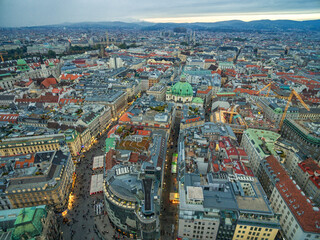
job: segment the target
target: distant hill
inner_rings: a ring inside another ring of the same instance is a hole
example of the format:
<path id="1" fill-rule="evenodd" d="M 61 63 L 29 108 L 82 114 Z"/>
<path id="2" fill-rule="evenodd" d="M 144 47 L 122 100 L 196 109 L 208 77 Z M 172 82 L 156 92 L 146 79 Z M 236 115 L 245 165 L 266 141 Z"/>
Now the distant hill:
<path id="1" fill-rule="evenodd" d="M 200 22 L 192 23 L 162 23 L 140 22 L 136 22 L 130 23 L 118 21 L 102 22 L 92 22 L 70 23 L 66 23 L 55 25 L 40 26 L 39 28 L 47 27 L 51 27 L 53 28 L 57 27 L 80 28 L 93 28 L 116 29 L 132 29 L 148 31 L 159 30 L 172 30 L 175 28 L 185 28 L 195 30 L 222 31 L 320 31 L 320 20 L 299 21 L 285 20 L 261 20 L 246 22 L 238 20 L 233 20 L 231 21 L 212 22 L 204 23 Z M 37 28 L 36 26 L 31 28 Z"/>
<path id="2" fill-rule="evenodd" d="M 275 21 L 267 20 L 262 20 L 247 22 L 236 20 L 231 21 L 227 21 L 208 23 L 160 23 L 148 26 L 143 29 L 146 30 L 159 30 L 172 29 L 178 27 L 190 28 L 194 30 L 232 30 L 243 31 L 247 30 L 254 31 L 273 30 L 277 31 L 281 30 L 282 31 L 304 31 L 308 30 L 315 31 L 320 31 L 320 20 L 304 21 L 280 20 L 273 20 Z"/>

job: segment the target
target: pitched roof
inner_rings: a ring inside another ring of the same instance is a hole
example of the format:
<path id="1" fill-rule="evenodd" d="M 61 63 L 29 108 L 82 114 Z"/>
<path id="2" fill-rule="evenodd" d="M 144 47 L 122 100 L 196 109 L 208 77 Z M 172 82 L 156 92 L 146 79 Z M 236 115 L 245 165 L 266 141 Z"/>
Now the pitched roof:
<path id="1" fill-rule="evenodd" d="M 278 191 L 286 203 L 286 204 L 304 231 L 311 232 L 320 233 L 320 216 L 318 208 L 314 208 L 310 201 L 301 191 L 299 186 L 295 184 L 285 170 L 274 156 L 270 156 L 265 159 L 273 171 L 279 181 L 275 183 Z"/>
<path id="2" fill-rule="evenodd" d="M 0 114 L 0 121 L 13 122 L 15 122 L 19 116 L 19 114 Z"/>
<path id="3" fill-rule="evenodd" d="M 55 78 L 46 78 L 45 80 L 41 82 L 41 86 L 42 85 L 47 88 L 48 88 L 52 85 L 58 84 L 57 83 L 57 82 Z"/>
<path id="4" fill-rule="evenodd" d="M 129 112 L 124 113 L 121 117 L 120 116 L 119 122 L 130 122 L 131 120 L 132 119 L 128 116 L 132 116 L 135 115 Z"/>
<path id="5" fill-rule="evenodd" d="M 140 135 L 146 136 L 150 136 L 151 132 L 152 131 L 144 130 L 137 130 L 137 134 Z"/>
<path id="6" fill-rule="evenodd" d="M 74 80 L 82 76 L 81 74 L 61 74 L 60 79 L 63 80 Z"/>
<path id="7" fill-rule="evenodd" d="M 311 158 L 309 158 L 299 163 L 298 164 L 298 165 L 303 171 L 308 173 L 309 174 L 309 178 L 319 190 L 320 188 L 320 166 L 317 164 L 318 163 Z"/>

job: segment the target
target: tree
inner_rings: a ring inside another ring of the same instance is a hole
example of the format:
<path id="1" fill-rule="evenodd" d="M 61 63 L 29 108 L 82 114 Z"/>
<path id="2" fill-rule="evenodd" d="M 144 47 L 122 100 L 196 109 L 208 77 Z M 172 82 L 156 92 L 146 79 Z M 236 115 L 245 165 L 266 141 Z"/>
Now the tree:
<path id="1" fill-rule="evenodd" d="M 127 43 L 123 43 L 118 46 L 120 49 L 127 49 L 129 47 L 125 44 Z"/>
<path id="2" fill-rule="evenodd" d="M 56 54 L 55 51 L 51 50 L 49 50 L 48 53 L 48 58 L 56 58 Z"/>

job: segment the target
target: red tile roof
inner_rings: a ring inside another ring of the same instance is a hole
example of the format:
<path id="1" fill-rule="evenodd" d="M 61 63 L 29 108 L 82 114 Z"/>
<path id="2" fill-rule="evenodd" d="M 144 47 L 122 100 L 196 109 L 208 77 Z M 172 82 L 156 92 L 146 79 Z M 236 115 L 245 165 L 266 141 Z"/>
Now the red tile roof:
<path id="1" fill-rule="evenodd" d="M 319 190 L 320 188 L 320 167 L 312 158 L 308 158 L 300 163 L 298 163 L 298 165 L 304 172 L 308 172 L 309 176 L 310 176 L 309 178 Z"/>
<path id="2" fill-rule="evenodd" d="M 81 74 L 62 74 L 60 77 L 61 80 L 72 80 L 72 81 L 82 76 Z"/>
<path id="3" fill-rule="evenodd" d="M 220 69 L 215 70 L 217 71 L 211 71 L 212 74 L 218 73 L 217 74 L 221 75 L 222 70 Z"/>
<path id="4" fill-rule="evenodd" d="M 110 135 L 114 133 L 118 127 L 120 125 L 118 124 L 116 125 L 112 128 L 110 129 L 107 135 L 108 135 L 108 138 L 110 138 Z"/>
<path id="5" fill-rule="evenodd" d="M 52 85 L 56 85 L 57 83 L 56 79 L 54 78 L 46 78 L 45 80 L 41 82 L 41 86 L 42 85 L 46 88 L 48 88 Z"/>
<path id="6" fill-rule="evenodd" d="M 134 163 L 138 162 L 139 158 L 139 153 L 132 152 L 129 159 L 129 162 L 136 162 Z"/>
<path id="7" fill-rule="evenodd" d="M 119 122 L 130 122 L 131 120 L 132 119 L 128 116 L 132 116 L 135 115 L 129 112 L 124 113 L 121 117 L 120 116 Z"/>
<path id="8" fill-rule="evenodd" d="M 313 206 L 307 200 L 308 198 L 304 195 L 302 193 L 300 189 L 296 184 L 294 184 L 292 180 L 285 170 L 274 156 L 270 156 L 266 158 L 266 160 L 270 167 L 274 172 L 274 173 L 279 180 L 276 184 L 276 187 L 280 194 L 295 217 L 304 231 L 311 232 L 320 233 L 320 212 L 315 210 Z"/>
<path id="9" fill-rule="evenodd" d="M 79 103 L 83 102 L 83 99 L 75 99 L 61 98 L 59 101 L 60 104 L 64 104 L 75 103 Z"/>
<path id="10" fill-rule="evenodd" d="M 152 135 L 151 134 L 151 131 L 145 130 L 137 130 L 137 135 L 148 136 Z"/>
<path id="11" fill-rule="evenodd" d="M 10 122 L 12 123 L 16 122 L 16 121 L 19 116 L 19 114 L 0 114 L 0 121 Z"/>
<path id="12" fill-rule="evenodd" d="M 261 68 L 257 65 L 246 65 L 246 68 Z"/>
<path id="13" fill-rule="evenodd" d="M 280 76 L 281 75 L 293 75 L 293 73 L 277 72 L 276 75 Z"/>
<path id="14" fill-rule="evenodd" d="M 253 77 L 267 77 L 267 74 L 252 74 Z"/>
<path id="15" fill-rule="evenodd" d="M 207 90 L 201 91 L 203 90 L 198 90 L 197 93 L 204 94 L 208 94 L 209 93 L 211 89 L 209 88 L 205 89 Z"/>
<path id="16" fill-rule="evenodd" d="M 205 62 L 216 62 L 216 60 L 214 59 L 205 59 Z"/>
<path id="17" fill-rule="evenodd" d="M 29 81 L 24 85 L 26 86 L 30 86 L 33 81 L 31 80 L 33 79 L 29 79 Z"/>
<path id="18" fill-rule="evenodd" d="M 258 93 L 258 91 L 247 89 L 240 88 L 236 88 L 234 91 L 235 93 L 238 92 L 242 93 L 246 93 L 250 95 L 257 95 Z"/>

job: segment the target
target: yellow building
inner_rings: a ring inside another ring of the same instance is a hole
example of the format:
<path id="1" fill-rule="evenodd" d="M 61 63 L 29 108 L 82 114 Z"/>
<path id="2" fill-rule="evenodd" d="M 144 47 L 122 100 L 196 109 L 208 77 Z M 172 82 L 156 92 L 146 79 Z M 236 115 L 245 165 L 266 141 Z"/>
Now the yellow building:
<path id="1" fill-rule="evenodd" d="M 69 153 L 64 153 L 61 151 L 54 151 L 50 152 L 36 153 L 33 168 L 25 168 L 27 174 L 19 172 L 9 179 L 10 183 L 5 189 L 5 193 L 13 208 L 18 208 L 35 206 L 40 205 L 50 205 L 59 211 L 63 211 L 66 207 L 72 187 L 75 176 L 74 175 L 75 167 L 73 162 Z"/>
<path id="2" fill-rule="evenodd" d="M 79 154 L 81 150 L 81 145 L 82 147 L 80 135 L 77 131 L 72 129 L 67 129 L 69 130 L 65 131 L 65 136 L 66 142 L 70 151 L 71 155 L 74 157 L 79 156 Z"/>
<path id="3" fill-rule="evenodd" d="M 21 154 L 25 154 L 44 151 L 59 150 L 60 148 L 60 142 L 64 142 L 65 138 L 64 134 L 53 134 L 51 135 L 40 135 L 36 136 L 24 137 L 13 138 L 3 139 L 0 144 L 0 155 L 3 156 L 17 155 Z"/>
<path id="4" fill-rule="evenodd" d="M 88 128 L 87 128 L 80 134 L 81 140 L 82 147 L 83 145 L 84 147 L 85 152 L 86 150 L 90 149 L 90 146 L 92 141 L 92 137 L 90 133 L 90 129 Z"/>
<path id="5" fill-rule="evenodd" d="M 234 233 L 233 240 L 271 240 L 275 239 L 279 229 L 275 228 L 269 228 L 260 226 L 256 226 L 241 224 L 237 224 L 236 228 Z"/>

